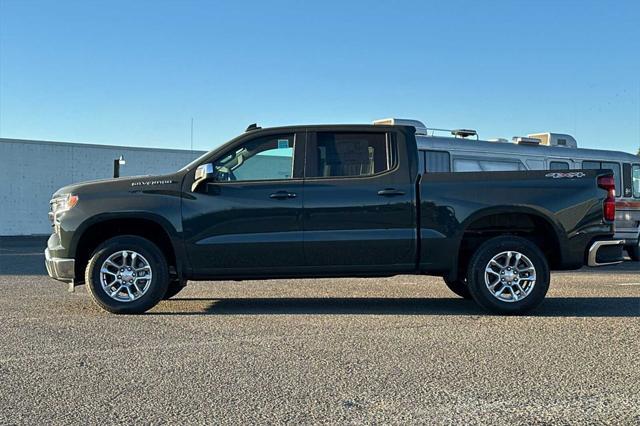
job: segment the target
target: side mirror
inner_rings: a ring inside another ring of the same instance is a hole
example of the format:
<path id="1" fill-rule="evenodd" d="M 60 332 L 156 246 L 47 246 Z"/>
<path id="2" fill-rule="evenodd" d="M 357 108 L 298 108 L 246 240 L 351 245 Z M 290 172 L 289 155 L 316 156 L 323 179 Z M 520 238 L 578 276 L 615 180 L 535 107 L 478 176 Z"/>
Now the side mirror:
<path id="1" fill-rule="evenodd" d="M 198 166 L 195 172 L 195 178 L 191 188 L 192 192 L 195 192 L 199 185 L 203 182 L 208 180 L 212 180 L 214 177 L 214 169 L 212 163 L 209 163 Z"/>

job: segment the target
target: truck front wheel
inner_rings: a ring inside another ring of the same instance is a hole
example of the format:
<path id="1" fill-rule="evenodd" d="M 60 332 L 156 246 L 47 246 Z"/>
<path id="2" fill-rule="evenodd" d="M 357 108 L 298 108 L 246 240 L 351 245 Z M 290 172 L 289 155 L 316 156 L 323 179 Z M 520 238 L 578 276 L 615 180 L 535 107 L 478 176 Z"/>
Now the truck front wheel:
<path id="1" fill-rule="evenodd" d="M 520 237 L 512 236 L 501 236 L 486 241 L 477 250 L 470 261 L 467 277 L 468 287 L 472 297 L 479 305 L 488 310 L 502 314 L 520 314 L 535 308 L 541 304 L 548 290 L 550 279 L 549 267 L 546 258 L 538 247 L 530 241 Z"/>
<path id="2" fill-rule="evenodd" d="M 85 279 L 90 296 L 97 305 L 108 312 L 119 314 L 137 314 L 145 312 L 157 304 L 167 292 L 169 278 L 167 262 L 161 250 L 149 240 L 136 236 L 126 235 L 112 238 L 106 241 L 96 248 L 86 268 Z"/>

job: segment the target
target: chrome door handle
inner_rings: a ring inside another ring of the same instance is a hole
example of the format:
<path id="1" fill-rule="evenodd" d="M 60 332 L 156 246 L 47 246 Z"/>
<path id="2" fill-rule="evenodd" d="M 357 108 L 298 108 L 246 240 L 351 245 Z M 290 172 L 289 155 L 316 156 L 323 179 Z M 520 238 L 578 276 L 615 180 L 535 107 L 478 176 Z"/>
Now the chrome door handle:
<path id="1" fill-rule="evenodd" d="M 294 198 L 298 195 L 297 194 L 288 192 L 286 191 L 280 191 L 273 193 L 268 196 L 272 199 L 287 199 Z"/>
<path id="2" fill-rule="evenodd" d="M 400 196 L 405 194 L 405 192 L 403 191 L 397 190 L 393 188 L 386 188 L 382 190 L 380 190 L 376 193 L 380 196 L 388 196 L 386 197 L 393 196 Z"/>

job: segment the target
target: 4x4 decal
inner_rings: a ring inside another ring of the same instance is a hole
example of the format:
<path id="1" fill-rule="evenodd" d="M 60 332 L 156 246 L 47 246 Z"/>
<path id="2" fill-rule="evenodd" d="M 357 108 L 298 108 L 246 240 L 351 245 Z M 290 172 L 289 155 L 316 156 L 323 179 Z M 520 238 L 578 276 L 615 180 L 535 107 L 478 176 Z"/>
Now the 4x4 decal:
<path id="1" fill-rule="evenodd" d="M 582 178 L 586 176 L 587 175 L 583 172 L 551 172 L 553 173 L 548 173 L 544 176 L 556 179 L 561 178 Z"/>

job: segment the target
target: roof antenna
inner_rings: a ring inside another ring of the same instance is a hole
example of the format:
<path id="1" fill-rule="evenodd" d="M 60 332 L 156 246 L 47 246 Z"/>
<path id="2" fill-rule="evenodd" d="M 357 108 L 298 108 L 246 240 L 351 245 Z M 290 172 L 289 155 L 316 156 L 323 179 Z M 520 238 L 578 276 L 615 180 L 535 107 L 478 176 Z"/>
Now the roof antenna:
<path id="1" fill-rule="evenodd" d="M 246 128 L 245 132 L 248 132 L 261 129 L 262 128 L 258 126 L 257 123 L 252 123 Z"/>

